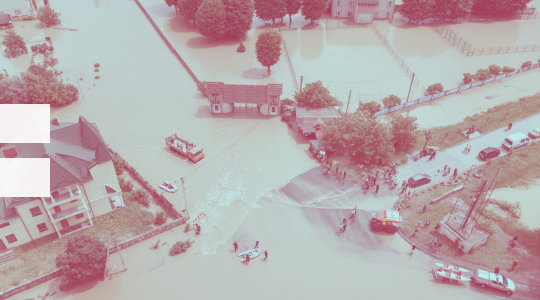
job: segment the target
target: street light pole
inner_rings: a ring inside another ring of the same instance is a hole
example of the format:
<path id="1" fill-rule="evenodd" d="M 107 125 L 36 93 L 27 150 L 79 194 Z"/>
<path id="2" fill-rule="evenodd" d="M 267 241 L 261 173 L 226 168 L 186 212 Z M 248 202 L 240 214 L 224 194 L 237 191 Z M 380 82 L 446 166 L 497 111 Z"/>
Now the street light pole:
<path id="1" fill-rule="evenodd" d="M 181 179 L 183 192 L 185 204 L 186 211 L 186 215 L 187 219 L 189 219 L 189 215 L 187 201 L 185 190 L 184 183 L 184 178 L 182 177 Z"/>
<path id="2" fill-rule="evenodd" d="M 77 82 L 81 96 L 84 101 L 84 96 L 80 87 L 80 85 L 78 81 L 79 81 L 75 75 L 76 74 L 72 74 L 75 78 Z"/>

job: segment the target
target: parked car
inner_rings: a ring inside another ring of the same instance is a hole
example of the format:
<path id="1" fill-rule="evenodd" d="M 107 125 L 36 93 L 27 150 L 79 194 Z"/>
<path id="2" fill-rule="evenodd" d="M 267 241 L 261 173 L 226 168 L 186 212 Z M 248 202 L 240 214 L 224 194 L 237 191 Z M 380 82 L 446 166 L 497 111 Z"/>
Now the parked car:
<path id="1" fill-rule="evenodd" d="M 482 270 L 476 269 L 474 273 L 473 281 L 478 284 L 483 288 L 488 287 L 488 286 L 505 292 L 506 294 L 511 295 L 516 291 L 516 287 L 514 282 L 511 279 L 507 278 L 500 274 L 497 274 Z"/>
<path id="2" fill-rule="evenodd" d="M 408 183 L 409 187 L 413 187 L 413 188 L 430 183 L 431 182 L 431 178 L 429 175 L 425 174 L 418 174 L 413 176 L 408 179 Z"/>
<path id="3" fill-rule="evenodd" d="M 479 152 L 478 156 L 482 159 L 486 160 L 486 159 L 490 158 L 494 158 L 499 156 L 501 152 L 499 149 L 492 147 L 488 147 Z"/>
<path id="4" fill-rule="evenodd" d="M 531 140 L 525 134 L 521 132 L 517 132 L 508 136 L 507 137 L 503 142 L 502 145 L 505 149 L 509 150 L 512 149 L 516 149 L 525 146 L 529 144 Z"/>
<path id="5" fill-rule="evenodd" d="M 532 130 L 528 133 L 529 137 L 533 138 L 534 139 L 539 138 L 540 136 L 540 127 L 538 128 L 536 128 Z"/>

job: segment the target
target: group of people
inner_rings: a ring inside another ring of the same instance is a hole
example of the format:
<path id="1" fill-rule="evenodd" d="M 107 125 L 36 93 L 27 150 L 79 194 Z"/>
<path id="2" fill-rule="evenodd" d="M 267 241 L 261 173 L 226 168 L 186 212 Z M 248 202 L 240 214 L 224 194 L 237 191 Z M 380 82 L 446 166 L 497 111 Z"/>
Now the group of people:
<path id="1" fill-rule="evenodd" d="M 339 178 L 337 179 L 345 179 L 347 175 L 346 171 L 342 169 L 341 171 L 338 165 L 336 167 L 334 175 L 335 175 Z M 327 160 L 326 165 L 323 171 L 323 175 L 331 175 L 331 171 L 333 162 L 328 162 Z"/>
<path id="2" fill-rule="evenodd" d="M 246 263 L 250 263 L 249 262 L 252 258 L 250 254 L 251 253 L 249 253 L 242 256 L 246 261 Z M 238 252 L 238 244 L 236 240 L 233 244 L 235 253 L 237 250 Z M 268 255 L 268 251 L 266 249 L 263 253 L 265 254 L 264 260 L 267 260 Z M 254 249 L 258 249 L 259 247 L 259 241 L 256 241 L 256 243 Z"/>

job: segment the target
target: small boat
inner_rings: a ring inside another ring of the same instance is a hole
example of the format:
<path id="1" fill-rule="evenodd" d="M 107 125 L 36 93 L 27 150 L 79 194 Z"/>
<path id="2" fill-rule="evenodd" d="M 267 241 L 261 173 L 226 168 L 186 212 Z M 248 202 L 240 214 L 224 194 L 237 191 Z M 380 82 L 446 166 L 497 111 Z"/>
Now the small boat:
<path id="1" fill-rule="evenodd" d="M 256 249 L 251 249 L 245 252 L 238 254 L 238 256 L 242 256 L 242 258 L 241 262 L 245 262 L 246 260 L 246 255 L 249 255 L 250 259 L 252 259 L 260 255 L 261 251 L 259 248 L 254 248 Z"/>
<path id="2" fill-rule="evenodd" d="M 442 268 L 446 270 L 450 270 L 450 269 L 456 272 L 460 271 L 464 273 L 469 272 L 469 270 L 455 266 L 446 264 L 438 263 L 434 263 L 435 267 Z"/>
<path id="3" fill-rule="evenodd" d="M 164 181 L 164 183 L 158 186 L 162 189 L 168 192 L 173 193 L 177 191 L 177 187 L 173 184 L 167 181 Z"/>
<path id="4" fill-rule="evenodd" d="M 432 270 L 434 274 L 437 279 L 441 278 L 443 282 L 447 283 L 451 281 L 454 282 L 459 282 L 461 281 L 466 282 L 471 281 L 469 270 L 455 266 L 444 264 L 439 263 L 435 263 Z"/>

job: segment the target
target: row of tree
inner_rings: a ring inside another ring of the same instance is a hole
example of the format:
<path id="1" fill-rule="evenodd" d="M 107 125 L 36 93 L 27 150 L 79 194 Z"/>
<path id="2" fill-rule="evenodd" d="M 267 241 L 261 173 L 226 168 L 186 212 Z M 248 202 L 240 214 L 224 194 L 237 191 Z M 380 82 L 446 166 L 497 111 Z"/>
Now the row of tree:
<path id="1" fill-rule="evenodd" d="M 470 13 L 487 17 L 503 17 L 511 15 L 525 9 L 527 5 L 531 0 L 404 0 L 400 10 L 403 16 L 415 22 L 432 17 L 443 19 L 449 19 L 454 20 L 458 18 L 464 18 Z"/>
<path id="2" fill-rule="evenodd" d="M 275 19 L 282 19 L 288 14 L 291 21 L 292 15 L 297 14 L 300 10 L 305 19 L 313 21 L 320 19 L 330 3 L 328 0 L 220 0 L 164 0 L 168 6 L 174 6 L 178 14 L 197 24 L 199 30 L 202 35 L 215 38 L 227 36 L 236 37 L 243 37 L 251 27 L 254 13 L 259 18 L 265 21 L 272 21 L 275 25 Z"/>

